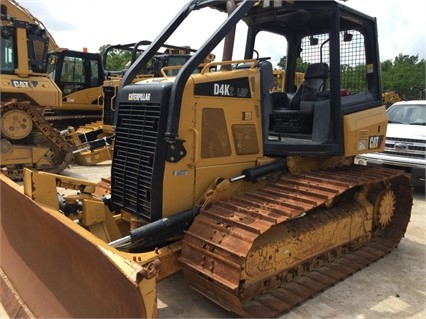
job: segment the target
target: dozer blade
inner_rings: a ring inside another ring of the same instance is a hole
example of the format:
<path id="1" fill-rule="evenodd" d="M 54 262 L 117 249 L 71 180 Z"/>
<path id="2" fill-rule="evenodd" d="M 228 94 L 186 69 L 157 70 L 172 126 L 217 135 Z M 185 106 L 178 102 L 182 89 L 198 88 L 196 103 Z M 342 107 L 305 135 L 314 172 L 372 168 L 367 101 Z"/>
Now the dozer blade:
<path id="1" fill-rule="evenodd" d="M 1 275 L 1 302 L 10 317 L 46 317 L 51 318 L 74 317 L 106 317 L 157 317 L 156 292 L 156 273 L 159 267 L 157 259 L 146 268 L 117 254 L 115 250 L 57 211 L 36 203 L 24 194 L 23 189 L 0 173 L 1 199 L 1 253 L 0 257 Z"/>

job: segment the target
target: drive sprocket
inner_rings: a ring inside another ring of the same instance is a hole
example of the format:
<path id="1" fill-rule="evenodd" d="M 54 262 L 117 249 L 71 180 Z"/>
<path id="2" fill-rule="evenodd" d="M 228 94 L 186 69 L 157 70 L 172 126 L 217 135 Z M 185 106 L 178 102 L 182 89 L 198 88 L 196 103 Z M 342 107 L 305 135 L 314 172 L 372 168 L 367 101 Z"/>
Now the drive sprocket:
<path id="1" fill-rule="evenodd" d="M 72 147 L 50 123 L 44 118 L 40 107 L 34 106 L 28 101 L 18 101 L 14 99 L 7 101 L 1 101 L 1 108 L 2 153 L 3 151 L 1 166 L 7 168 L 10 176 L 14 178 L 19 178 L 22 174 L 23 167 L 33 168 L 54 173 L 60 173 L 72 163 L 73 159 Z M 16 157 L 12 156 L 16 153 Z M 3 162 L 7 160 L 7 164 Z"/>
<path id="2" fill-rule="evenodd" d="M 10 110 L 2 114 L 1 121 L 1 130 L 2 134 L 10 139 L 15 140 L 23 139 L 28 136 L 31 132 L 33 128 L 33 124 L 30 115 L 23 110 L 16 109 L 14 110 Z"/>

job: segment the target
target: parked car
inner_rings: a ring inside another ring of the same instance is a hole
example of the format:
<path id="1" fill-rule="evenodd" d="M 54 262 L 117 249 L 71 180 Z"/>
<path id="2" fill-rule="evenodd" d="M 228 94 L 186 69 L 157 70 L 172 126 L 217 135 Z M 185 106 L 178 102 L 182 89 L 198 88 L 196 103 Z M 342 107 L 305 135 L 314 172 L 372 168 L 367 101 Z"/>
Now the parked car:
<path id="1" fill-rule="evenodd" d="M 402 169 L 411 176 L 413 186 L 425 187 L 426 153 L 426 100 L 412 100 L 408 101 L 403 101 L 395 103 L 387 109 L 388 123 L 384 152 L 361 155 L 356 156 L 355 163 L 362 165 L 378 165 L 391 168 Z"/>

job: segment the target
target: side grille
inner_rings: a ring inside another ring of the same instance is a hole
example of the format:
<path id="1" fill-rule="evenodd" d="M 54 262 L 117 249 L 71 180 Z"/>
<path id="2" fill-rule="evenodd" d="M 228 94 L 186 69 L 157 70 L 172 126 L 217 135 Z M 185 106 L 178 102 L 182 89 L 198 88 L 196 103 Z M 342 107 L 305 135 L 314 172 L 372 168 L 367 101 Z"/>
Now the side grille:
<path id="1" fill-rule="evenodd" d="M 160 124 L 159 126 L 161 108 L 160 104 L 133 105 L 129 103 L 127 104 L 120 104 L 115 143 L 114 150 L 114 159 L 112 169 L 112 199 L 113 203 L 133 213 L 149 218 L 151 218 L 152 186 L 155 157 Z"/>
<path id="2" fill-rule="evenodd" d="M 385 148 L 384 153 L 390 155 L 417 158 L 424 159 L 426 150 L 426 141 L 422 140 L 414 139 L 392 138 L 387 138 L 385 144 Z"/>

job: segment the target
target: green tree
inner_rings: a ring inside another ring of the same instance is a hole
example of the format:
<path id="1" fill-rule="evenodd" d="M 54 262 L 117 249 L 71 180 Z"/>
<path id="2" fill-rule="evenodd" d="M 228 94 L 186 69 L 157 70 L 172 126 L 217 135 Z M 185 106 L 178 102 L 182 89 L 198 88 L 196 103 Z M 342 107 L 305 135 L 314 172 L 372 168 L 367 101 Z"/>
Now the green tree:
<path id="1" fill-rule="evenodd" d="M 383 92 L 396 91 L 406 98 L 413 98 L 414 93 L 418 95 L 419 91 L 414 92 L 410 92 L 411 88 L 426 88 L 425 78 L 426 80 L 426 63 L 425 59 L 419 60 L 418 55 L 406 55 L 400 54 L 393 60 L 386 60 L 381 63 L 382 87 Z M 362 91 L 367 87 L 363 76 L 359 76 L 366 72 L 366 65 L 353 66 L 347 65 L 341 65 L 342 86 L 353 93 Z M 300 58 L 297 63 L 297 72 L 304 72 L 307 65 Z M 285 69 L 287 56 L 283 56 L 277 64 L 280 69 Z M 362 82 L 358 82 L 362 79 Z"/>
<path id="2" fill-rule="evenodd" d="M 282 69 L 285 70 L 286 66 L 286 62 L 287 58 L 286 56 L 283 56 L 278 63 L 277 66 Z"/>
<path id="3" fill-rule="evenodd" d="M 383 62 L 381 62 L 381 68 L 382 72 L 386 72 L 390 70 L 393 66 L 393 64 L 392 60 L 386 60 Z"/>
<path id="4" fill-rule="evenodd" d="M 407 55 L 399 54 L 393 61 L 387 60 L 381 63 L 382 77 L 382 89 L 384 92 L 389 91 L 395 91 L 401 93 L 406 98 L 408 98 L 410 94 L 410 89 L 413 87 L 420 87 L 425 88 L 426 61 L 423 59 L 419 61 L 418 55 L 411 56 Z"/>
<path id="5" fill-rule="evenodd" d="M 341 88 L 347 90 L 352 93 L 355 93 L 364 91 L 367 89 L 367 85 L 366 80 L 364 75 L 366 72 L 366 65 L 364 64 L 355 66 L 347 65 L 341 65 L 340 69 L 341 81 Z"/>
<path id="6" fill-rule="evenodd" d="M 296 72 L 305 72 L 308 65 L 309 64 L 305 62 L 304 63 L 302 58 L 298 58 L 297 61 L 296 68 Z M 287 58 L 286 56 L 283 56 L 278 63 L 277 66 L 282 69 L 285 70 L 286 66 Z"/>

